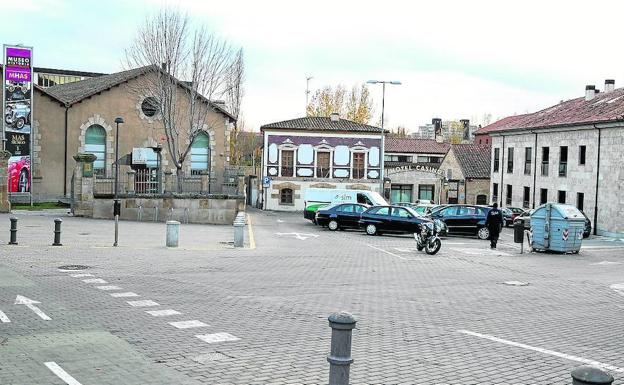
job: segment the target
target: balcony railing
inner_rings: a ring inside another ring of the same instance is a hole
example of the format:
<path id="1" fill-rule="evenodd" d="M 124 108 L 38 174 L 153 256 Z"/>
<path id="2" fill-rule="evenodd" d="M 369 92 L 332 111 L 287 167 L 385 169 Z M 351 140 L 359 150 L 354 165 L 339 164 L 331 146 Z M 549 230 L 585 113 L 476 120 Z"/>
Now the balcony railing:
<path id="1" fill-rule="evenodd" d="M 560 163 L 559 166 L 559 176 L 562 177 L 566 177 L 567 175 L 567 163 Z"/>
<path id="2" fill-rule="evenodd" d="M 282 166 L 281 169 L 281 176 L 286 177 L 292 177 L 294 174 L 294 168 L 291 166 Z"/>
<path id="3" fill-rule="evenodd" d="M 365 174 L 364 169 L 362 168 L 354 168 L 352 178 L 355 179 L 360 179 L 364 178 Z"/>
<path id="4" fill-rule="evenodd" d="M 316 177 L 321 178 L 329 178 L 330 174 L 330 169 L 326 167 L 317 167 L 316 170 Z"/>

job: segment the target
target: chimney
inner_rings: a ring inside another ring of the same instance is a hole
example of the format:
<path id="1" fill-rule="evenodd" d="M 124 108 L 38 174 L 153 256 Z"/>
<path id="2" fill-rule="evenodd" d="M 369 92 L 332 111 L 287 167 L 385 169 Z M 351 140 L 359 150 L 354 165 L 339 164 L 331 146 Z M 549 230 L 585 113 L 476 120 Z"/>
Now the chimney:
<path id="1" fill-rule="evenodd" d="M 439 135 L 440 137 L 441 135 L 441 119 L 439 118 L 433 118 L 432 121 L 432 123 L 434 127 L 434 138 L 437 139 Z"/>
<path id="2" fill-rule="evenodd" d="M 606 79 L 605 81 L 604 92 L 607 93 L 613 91 L 615 88 L 615 80 L 613 79 Z"/>
<path id="3" fill-rule="evenodd" d="M 332 122 L 336 122 L 340 120 L 339 114 L 337 113 L 331 113 L 330 115 L 330 119 Z"/>
<path id="4" fill-rule="evenodd" d="M 588 101 L 592 100 L 595 96 L 595 85 L 586 85 L 585 98 L 586 101 Z"/>
<path id="5" fill-rule="evenodd" d="M 469 119 L 461 119 L 460 122 L 462 124 L 463 130 L 463 140 L 465 141 L 469 141 L 470 139 L 470 130 Z"/>

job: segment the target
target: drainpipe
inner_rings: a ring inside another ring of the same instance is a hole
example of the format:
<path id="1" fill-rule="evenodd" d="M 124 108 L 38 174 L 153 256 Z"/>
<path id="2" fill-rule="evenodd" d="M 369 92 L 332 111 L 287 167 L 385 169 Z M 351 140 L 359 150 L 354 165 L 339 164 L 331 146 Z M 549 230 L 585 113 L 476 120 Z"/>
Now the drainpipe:
<path id="1" fill-rule="evenodd" d="M 503 180 L 505 169 L 505 161 L 504 163 L 505 155 L 505 137 L 506 136 L 502 135 L 503 139 L 501 153 L 501 163 L 499 169 L 501 176 L 499 189 L 499 193 L 500 203 L 499 207 L 503 208 L 503 190 L 504 192 Z"/>
<path id="2" fill-rule="evenodd" d="M 67 159 L 68 149 L 68 111 L 70 107 L 68 104 L 65 104 L 65 108 L 64 131 L 64 174 L 63 179 L 64 183 L 63 188 L 63 193 L 64 197 L 67 197 L 67 173 L 68 163 Z"/>
<path id="3" fill-rule="evenodd" d="M 536 184 L 537 166 L 537 151 L 538 153 L 537 146 L 537 141 L 538 135 L 536 131 L 535 133 L 534 156 L 534 162 L 533 183 L 533 201 L 532 208 L 535 209 L 536 188 Z"/>
<path id="4" fill-rule="evenodd" d="M 594 128 L 598 130 L 598 135 L 597 158 L 597 166 L 596 179 L 595 194 L 594 217 L 593 225 L 594 227 L 594 235 L 597 235 L 598 209 L 598 199 L 599 187 L 600 165 L 601 143 L 601 129 L 594 124 Z"/>

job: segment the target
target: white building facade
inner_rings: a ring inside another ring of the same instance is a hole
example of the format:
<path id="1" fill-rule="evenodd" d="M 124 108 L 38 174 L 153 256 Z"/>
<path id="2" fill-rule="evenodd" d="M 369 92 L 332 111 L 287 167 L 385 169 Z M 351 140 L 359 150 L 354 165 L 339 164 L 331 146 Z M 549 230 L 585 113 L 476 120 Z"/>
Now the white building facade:
<path id="1" fill-rule="evenodd" d="M 384 136 L 381 128 L 357 123 L 335 117 L 309 117 L 268 124 L 261 127 L 263 135 L 263 176 L 270 180 L 269 186 L 263 188 L 264 208 L 269 210 L 296 211 L 304 209 L 304 193 L 307 188 L 357 189 L 381 192 L 382 188 L 381 183 L 383 179 L 383 150 Z"/>
<path id="2" fill-rule="evenodd" d="M 544 203 L 565 203 L 575 206 L 585 213 L 591 221 L 596 234 L 624 238 L 624 119 L 624 89 L 613 90 L 606 87 L 607 92 L 597 94 L 589 85 L 586 97 L 574 99 L 523 117 L 490 132 L 492 139 L 491 163 L 492 168 L 490 193 L 494 201 L 498 201 L 504 207 L 535 208 Z"/>

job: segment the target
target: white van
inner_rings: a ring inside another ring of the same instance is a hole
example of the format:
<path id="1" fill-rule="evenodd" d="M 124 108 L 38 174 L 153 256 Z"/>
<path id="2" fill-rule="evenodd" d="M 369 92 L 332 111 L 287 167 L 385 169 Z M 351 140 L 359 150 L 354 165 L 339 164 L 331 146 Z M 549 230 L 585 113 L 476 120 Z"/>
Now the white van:
<path id="1" fill-rule="evenodd" d="M 304 199 L 304 218 L 314 221 L 316 212 L 319 208 L 330 204 L 339 203 L 359 203 L 366 204 L 370 206 L 383 205 L 389 205 L 379 193 L 366 190 L 336 189 L 316 188 L 309 188 L 305 190 Z"/>

